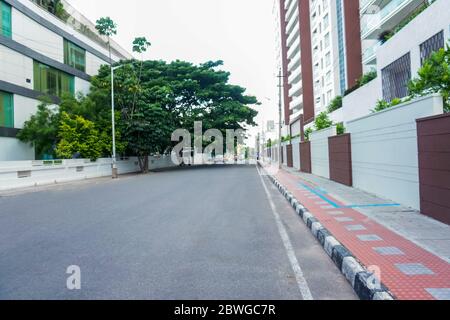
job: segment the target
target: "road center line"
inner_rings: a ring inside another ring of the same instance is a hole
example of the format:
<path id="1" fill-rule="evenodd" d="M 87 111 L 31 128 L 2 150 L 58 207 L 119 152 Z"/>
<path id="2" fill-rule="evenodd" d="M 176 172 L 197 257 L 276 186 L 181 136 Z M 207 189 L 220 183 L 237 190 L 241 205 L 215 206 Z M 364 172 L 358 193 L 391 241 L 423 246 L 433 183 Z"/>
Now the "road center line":
<path id="1" fill-rule="evenodd" d="M 288 257 L 292 268 L 294 272 L 299 289 L 302 296 L 304 300 L 314 300 L 311 292 L 302 270 L 300 266 L 288 234 L 281 220 L 280 216 L 277 211 L 271 195 L 269 191 L 261 173 L 257 166 L 257 170 L 266 193 L 268 199 L 272 209 L 273 214 L 275 218 L 279 233 L 286 251 Z"/>

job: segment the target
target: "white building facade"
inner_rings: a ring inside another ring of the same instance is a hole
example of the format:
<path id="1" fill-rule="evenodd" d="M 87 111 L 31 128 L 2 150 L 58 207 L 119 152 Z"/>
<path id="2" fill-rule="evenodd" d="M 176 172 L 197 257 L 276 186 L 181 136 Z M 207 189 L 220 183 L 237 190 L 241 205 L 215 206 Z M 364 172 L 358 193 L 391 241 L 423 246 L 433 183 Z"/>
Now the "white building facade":
<path id="1" fill-rule="evenodd" d="M 42 96 L 48 96 L 57 104 L 59 96 L 64 93 L 75 94 L 79 92 L 87 95 L 90 85 L 90 78 L 96 75 L 101 65 L 109 64 L 109 54 L 105 39 L 98 35 L 94 25 L 64 1 L 18 0 L 0 0 L 1 15 L 0 24 L 0 161 L 36 159 L 34 149 L 15 138 L 17 134 L 27 120 L 36 112 Z M 113 62 L 133 58 L 130 54 L 112 41 L 112 58 Z M 55 10 L 57 4 L 59 12 Z"/>

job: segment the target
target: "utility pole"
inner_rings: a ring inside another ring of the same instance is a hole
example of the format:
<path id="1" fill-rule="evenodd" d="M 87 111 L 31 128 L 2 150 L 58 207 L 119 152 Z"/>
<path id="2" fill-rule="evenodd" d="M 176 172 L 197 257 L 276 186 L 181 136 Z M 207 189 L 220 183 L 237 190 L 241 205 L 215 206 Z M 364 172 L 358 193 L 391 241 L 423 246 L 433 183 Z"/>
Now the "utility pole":
<path id="1" fill-rule="evenodd" d="M 279 138 L 278 145 L 278 158 L 279 168 L 281 171 L 282 167 L 282 124 L 283 126 L 282 117 L 282 93 L 283 84 L 282 80 L 283 78 L 282 71 L 280 68 L 278 79 L 279 77 L 279 86 L 278 84 L 279 90 L 279 130 L 278 134 Z"/>

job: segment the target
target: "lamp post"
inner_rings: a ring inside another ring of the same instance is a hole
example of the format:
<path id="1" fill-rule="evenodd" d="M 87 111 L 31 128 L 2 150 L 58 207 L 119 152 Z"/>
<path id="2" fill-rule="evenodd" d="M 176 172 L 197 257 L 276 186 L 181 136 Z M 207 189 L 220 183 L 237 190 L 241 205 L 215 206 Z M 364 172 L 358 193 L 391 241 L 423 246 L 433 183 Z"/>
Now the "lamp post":
<path id="1" fill-rule="evenodd" d="M 111 95 L 112 117 L 112 169 L 112 178 L 115 179 L 118 177 L 117 161 L 116 148 L 116 144 L 115 125 L 115 108 L 114 87 L 114 71 L 124 66 L 125 65 L 121 65 L 114 67 L 111 64 Z"/>
<path id="2" fill-rule="evenodd" d="M 279 122 L 278 133 L 279 137 L 278 148 L 278 158 L 279 168 L 281 171 L 282 167 L 282 125 L 283 127 L 282 118 L 282 96 L 283 84 L 282 80 L 283 76 L 282 71 L 280 68 L 278 79 L 279 77 L 279 86 L 278 84 L 279 90 Z"/>

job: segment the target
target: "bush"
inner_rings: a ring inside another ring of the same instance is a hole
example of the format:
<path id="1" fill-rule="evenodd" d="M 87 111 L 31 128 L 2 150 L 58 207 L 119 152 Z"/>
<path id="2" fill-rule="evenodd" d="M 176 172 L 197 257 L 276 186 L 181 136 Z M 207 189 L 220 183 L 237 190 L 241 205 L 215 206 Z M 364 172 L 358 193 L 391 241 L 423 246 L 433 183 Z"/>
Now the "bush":
<path id="1" fill-rule="evenodd" d="M 450 112 L 450 46 L 447 45 L 446 49 L 442 49 L 432 54 L 430 58 L 426 60 L 423 66 L 418 72 L 418 78 L 412 80 L 409 85 L 409 90 L 412 97 L 416 97 L 428 95 L 434 93 L 438 93 L 443 96 L 445 112 Z"/>
<path id="2" fill-rule="evenodd" d="M 336 126 L 337 131 L 337 135 L 340 135 L 345 134 L 346 130 L 346 129 L 343 123 L 341 122 L 342 123 L 338 123 Z"/>
<path id="3" fill-rule="evenodd" d="M 309 129 L 305 130 L 304 134 L 305 138 L 305 141 L 309 141 L 310 140 L 310 136 L 313 131 L 313 129 L 311 128 L 307 128 Z"/>
<path id="4" fill-rule="evenodd" d="M 357 81 L 356 85 L 350 88 L 345 91 L 344 96 L 348 95 L 349 94 L 370 82 L 376 78 L 377 78 L 377 72 L 375 71 L 371 71 L 361 76 Z"/>
<path id="5" fill-rule="evenodd" d="M 397 98 L 396 98 L 391 101 L 392 102 L 387 102 L 383 100 L 378 100 L 375 109 L 372 110 L 372 113 L 374 113 L 382 111 L 398 105 L 404 102 L 406 102 L 410 100 L 410 98 L 404 99 L 404 100 Z"/>
<path id="6" fill-rule="evenodd" d="M 328 113 L 331 113 L 341 108 L 342 108 L 342 100 L 343 100 L 342 96 L 337 96 L 331 101 L 329 106 L 328 107 Z"/>
<path id="7" fill-rule="evenodd" d="M 334 123 L 330 120 L 327 112 L 322 112 L 316 117 L 315 122 L 315 128 L 317 131 L 325 129 L 331 127 L 333 124 Z"/>

